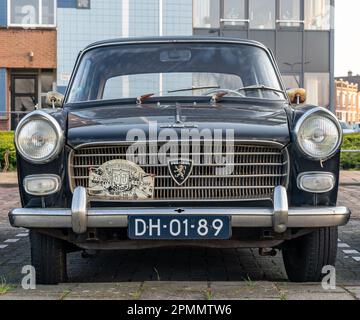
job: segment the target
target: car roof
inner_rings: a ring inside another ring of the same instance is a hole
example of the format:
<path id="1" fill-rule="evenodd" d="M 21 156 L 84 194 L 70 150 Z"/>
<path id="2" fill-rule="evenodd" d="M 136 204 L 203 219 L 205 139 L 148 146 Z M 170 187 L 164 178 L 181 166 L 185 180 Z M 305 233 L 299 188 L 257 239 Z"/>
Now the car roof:
<path id="1" fill-rule="evenodd" d="M 244 39 L 223 37 L 209 37 L 201 36 L 203 37 L 195 36 L 179 36 L 175 37 L 142 37 L 122 38 L 112 39 L 94 42 L 85 47 L 84 51 L 97 47 L 121 44 L 126 44 L 149 43 L 165 43 L 188 42 L 192 42 L 215 43 L 229 43 L 246 44 L 260 47 L 268 51 L 269 49 L 263 44 L 257 41 Z"/>

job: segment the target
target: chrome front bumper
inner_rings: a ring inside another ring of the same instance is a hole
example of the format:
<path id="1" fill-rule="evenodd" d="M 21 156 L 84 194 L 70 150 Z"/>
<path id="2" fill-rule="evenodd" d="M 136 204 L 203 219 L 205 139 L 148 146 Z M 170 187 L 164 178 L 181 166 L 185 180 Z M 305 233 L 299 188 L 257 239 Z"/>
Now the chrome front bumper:
<path id="1" fill-rule="evenodd" d="M 14 209 L 10 211 L 9 216 L 10 223 L 13 227 L 36 228 L 68 228 L 79 234 L 86 232 L 88 228 L 112 228 L 127 227 L 128 223 L 128 216 L 133 215 L 149 215 L 153 216 L 172 215 L 223 215 L 231 217 L 231 223 L 232 227 L 254 227 L 273 228 L 276 233 L 283 233 L 289 228 L 309 228 L 339 226 L 344 225 L 348 222 L 351 214 L 350 210 L 345 207 L 322 207 L 290 208 L 288 206 L 286 189 L 280 186 L 275 188 L 273 200 L 273 209 L 269 208 L 216 208 L 212 207 L 206 208 L 145 208 L 127 207 L 129 208 L 88 208 L 88 203 L 86 189 L 82 187 L 77 187 L 74 191 L 72 205 L 71 209 L 35 208 L 26 208 Z"/>

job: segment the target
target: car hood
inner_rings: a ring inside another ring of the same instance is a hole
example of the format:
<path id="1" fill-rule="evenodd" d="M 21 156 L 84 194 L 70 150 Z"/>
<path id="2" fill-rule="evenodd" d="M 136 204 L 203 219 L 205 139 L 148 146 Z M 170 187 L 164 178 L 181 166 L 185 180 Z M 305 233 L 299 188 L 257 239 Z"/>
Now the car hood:
<path id="1" fill-rule="evenodd" d="M 219 104 L 215 105 L 207 104 L 168 104 L 132 105 L 118 105 L 89 107 L 69 110 L 68 115 L 68 123 L 67 144 L 73 147 L 86 143 L 126 141 L 129 130 L 138 129 L 146 135 L 146 139 L 149 139 L 149 127 L 156 128 L 157 132 L 168 129 L 176 130 L 180 137 L 181 130 L 189 130 L 196 129 L 200 132 L 204 129 L 210 129 L 213 134 L 216 129 L 221 129 L 225 138 L 227 130 L 233 131 L 235 140 L 263 140 L 277 142 L 286 145 L 290 140 L 286 103 L 272 103 L 255 103 Z M 150 139 L 154 138 L 153 130 L 151 130 Z"/>

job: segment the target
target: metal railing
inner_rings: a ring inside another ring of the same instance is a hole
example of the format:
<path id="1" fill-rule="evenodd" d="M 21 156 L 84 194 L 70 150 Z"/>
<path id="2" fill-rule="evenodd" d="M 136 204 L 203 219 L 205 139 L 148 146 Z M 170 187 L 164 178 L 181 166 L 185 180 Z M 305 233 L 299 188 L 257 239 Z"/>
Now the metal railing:
<path id="1" fill-rule="evenodd" d="M 30 110 L 28 111 L 0 111 L 0 121 L 10 121 L 9 126 L 10 124 L 10 129 L 8 126 L 7 130 L 15 130 L 17 125 L 21 119 L 29 113 L 33 111 L 34 110 Z"/>

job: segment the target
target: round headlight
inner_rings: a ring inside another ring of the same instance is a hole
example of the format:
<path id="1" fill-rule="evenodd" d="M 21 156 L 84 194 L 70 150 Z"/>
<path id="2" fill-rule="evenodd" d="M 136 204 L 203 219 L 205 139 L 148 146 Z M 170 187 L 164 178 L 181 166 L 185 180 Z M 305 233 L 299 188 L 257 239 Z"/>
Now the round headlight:
<path id="1" fill-rule="evenodd" d="M 45 112 L 41 111 L 36 111 L 26 116 L 19 124 L 15 136 L 15 141 L 18 151 L 22 157 L 31 162 L 38 163 L 42 163 L 49 162 L 57 156 L 62 146 L 63 134 L 58 122 Z"/>
<path id="2" fill-rule="evenodd" d="M 337 119 L 336 119 L 334 115 L 324 108 L 316 108 L 305 114 L 299 121 L 295 130 L 298 146 L 303 152 L 303 153 L 311 158 L 319 160 L 324 160 L 330 157 L 336 153 L 341 144 L 342 138 L 342 130 Z"/>

